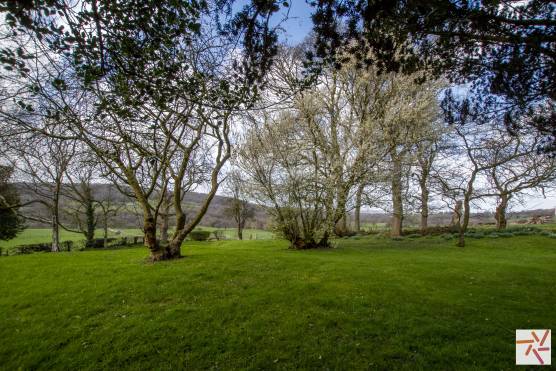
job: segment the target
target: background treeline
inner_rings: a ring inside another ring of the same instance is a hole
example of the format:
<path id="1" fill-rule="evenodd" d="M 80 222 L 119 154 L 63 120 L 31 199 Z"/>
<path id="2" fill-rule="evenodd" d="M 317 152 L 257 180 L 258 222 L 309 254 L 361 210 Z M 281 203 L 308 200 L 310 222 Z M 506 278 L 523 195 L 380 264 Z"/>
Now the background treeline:
<path id="1" fill-rule="evenodd" d="M 114 204 L 123 205 L 110 219 L 110 229 L 133 229 L 141 227 L 140 215 L 133 204 L 133 200 L 120 193 L 114 185 L 97 183 L 92 185 L 94 197 L 100 199 L 113 195 Z M 231 204 L 234 202 L 232 197 L 217 195 L 209 207 L 200 224 L 207 227 L 220 228 L 237 228 L 236 222 L 229 217 Z M 360 215 L 360 221 L 363 231 L 374 229 L 388 229 L 391 221 L 391 215 L 381 211 L 367 212 L 363 211 Z M 255 214 L 246 220 L 245 228 L 252 229 L 265 229 L 270 230 L 272 226 L 272 219 L 264 207 L 255 204 L 251 204 Z M 530 222 L 535 217 L 544 217 L 553 218 L 555 209 L 536 209 L 532 210 L 510 211 L 508 215 L 508 220 L 513 223 L 520 222 Z M 49 210 L 41 204 L 30 203 L 20 209 L 22 215 L 37 216 L 46 220 L 49 218 Z M 495 212 L 476 212 L 471 214 L 471 225 L 483 224 L 496 225 Z M 450 223 L 454 214 L 450 212 L 438 212 L 429 214 L 429 225 L 434 226 L 446 225 Z M 193 211 L 198 208 L 204 195 L 200 193 L 190 192 L 185 195 L 184 204 L 184 209 Z M 23 203 L 31 202 L 35 197 L 32 193 L 28 193 L 26 184 L 13 183 L 15 189 Z M 61 222 L 74 230 L 78 227 L 75 221 L 75 217 L 67 212 L 62 212 Z M 420 225 L 420 214 L 409 213 L 406 217 L 406 226 L 414 228 Z M 48 228 L 50 224 L 43 221 L 29 219 L 25 221 L 25 226 L 29 228 Z M 62 196 L 60 201 L 61 209 L 71 211 L 72 198 Z M 354 228 L 354 213 L 348 213 L 347 223 L 350 228 Z M 171 216 L 170 225 L 175 222 Z"/>

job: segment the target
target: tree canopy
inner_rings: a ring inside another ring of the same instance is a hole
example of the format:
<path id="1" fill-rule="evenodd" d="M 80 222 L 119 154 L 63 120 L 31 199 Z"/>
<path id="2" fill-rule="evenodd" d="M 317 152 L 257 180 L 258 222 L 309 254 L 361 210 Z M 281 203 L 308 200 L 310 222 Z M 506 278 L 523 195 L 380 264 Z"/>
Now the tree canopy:
<path id="1" fill-rule="evenodd" d="M 474 112 L 489 119 L 496 115 L 503 117 L 508 127 L 534 126 L 548 138 L 547 145 L 553 149 L 556 143 L 555 112 L 553 102 L 556 97 L 556 8 L 554 2 L 545 0 L 517 1 L 494 0 L 490 1 L 403 0 L 398 1 L 382 0 L 319 0 L 310 2 L 317 8 L 313 16 L 316 46 L 312 59 L 340 64 L 344 62 L 337 51 L 347 52 L 357 57 L 361 66 L 375 64 L 381 69 L 408 72 L 423 68 L 448 76 L 454 83 L 465 83 L 473 91 Z M 530 119 L 522 120 L 525 113 Z"/>

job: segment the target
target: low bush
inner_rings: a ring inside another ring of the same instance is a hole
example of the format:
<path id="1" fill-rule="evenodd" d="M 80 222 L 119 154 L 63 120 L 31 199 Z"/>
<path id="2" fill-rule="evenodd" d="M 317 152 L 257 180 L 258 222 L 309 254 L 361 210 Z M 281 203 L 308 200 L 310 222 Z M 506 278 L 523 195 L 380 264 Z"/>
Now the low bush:
<path id="1" fill-rule="evenodd" d="M 189 237 L 194 241 L 204 241 L 208 240 L 211 234 L 211 232 L 210 231 L 200 230 L 192 230 L 194 231 L 190 232 Z"/>
<path id="2" fill-rule="evenodd" d="M 13 255 L 28 254 L 36 252 L 51 252 L 51 243 L 38 243 L 34 244 L 23 245 L 12 247 L 5 249 L 5 255 Z"/>
<path id="3" fill-rule="evenodd" d="M 448 233 L 457 233 L 458 231 L 458 227 L 456 226 L 431 226 L 426 229 L 425 235 L 440 235 Z M 420 228 L 406 228 L 408 229 L 404 229 L 403 234 L 404 236 L 415 235 L 423 235 L 423 234 Z"/>
<path id="4" fill-rule="evenodd" d="M 215 239 L 219 241 L 221 240 L 225 240 L 226 238 L 225 231 L 223 230 L 214 230 L 212 233 Z"/>
<path id="5" fill-rule="evenodd" d="M 74 251 L 82 251 L 86 249 L 87 248 L 87 244 L 85 240 L 74 241 L 74 245 L 73 247 Z"/>

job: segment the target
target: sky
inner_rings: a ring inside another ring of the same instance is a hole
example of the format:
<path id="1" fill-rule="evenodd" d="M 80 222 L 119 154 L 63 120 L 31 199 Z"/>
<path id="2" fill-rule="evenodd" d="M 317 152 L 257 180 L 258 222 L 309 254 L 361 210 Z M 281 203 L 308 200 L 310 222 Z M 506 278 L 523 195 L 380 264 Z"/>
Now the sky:
<path id="1" fill-rule="evenodd" d="M 288 18 L 282 25 L 284 29 L 283 33 L 281 36 L 281 40 L 290 45 L 294 45 L 300 42 L 311 32 L 312 26 L 311 14 L 312 10 L 310 6 L 303 0 L 293 0 L 291 3 Z"/>
<path id="2" fill-rule="evenodd" d="M 281 30 L 280 35 L 280 41 L 292 46 L 301 42 L 312 30 L 312 23 L 311 16 L 312 8 L 307 4 L 305 0 L 291 0 L 289 3 L 289 8 L 282 7 L 280 11 L 276 14 L 274 16 L 275 25 L 283 20 L 284 20 L 280 25 Z M 233 10 L 237 11 L 247 4 L 251 3 L 251 0 L 239 0 L 233 3 Z"/>

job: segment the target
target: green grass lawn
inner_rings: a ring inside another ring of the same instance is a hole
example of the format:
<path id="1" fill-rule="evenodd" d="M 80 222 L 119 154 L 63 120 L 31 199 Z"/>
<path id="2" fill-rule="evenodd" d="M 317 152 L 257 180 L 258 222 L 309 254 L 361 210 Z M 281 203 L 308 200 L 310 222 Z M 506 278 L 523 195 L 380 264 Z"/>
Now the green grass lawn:
<path id="1" fill-rule="evenodd" d="M 28 244 L 42 243 L 51 241 L 51 230 L 47 228 L 27 228 L 14 239 L 6 241 L 0 241 L 0 247 L 10 247 Z M 70 240 L 73 241 L 84 240 L 85 238 L 83 234 L 71 232 L 61 229 L 60 234 L 61 241 L 66 241 Z M 142 232 L 138 229 L 121 229 L 119 235 L 113 232 L 109 232 L 109 237 L 142 236 Z M 95 233 L 95 238 L 102 238 L 104 232 L 99 228 Z"/>
<path id="2" fill-rule="evenodd" d="M 266 240 L 275 238 L 273 232 L 265 230 L 244 228 L 243 233 L 243 240 Z M 226 239 L 237 239 L 237 229 L 233 228 L 224 228 L 204 227 L 202 226 L 195 229 L 212 231 L 217 230 L 223 231 Z"/>
<path id="3" fill-rule="evenodd" d="M 5 247 L 11 247 L 28 244 L 42 243 L 51 241 L 51 230 L 47 228 L 39 229 L 28 228 L 26 229 L 14 239 L 7 241 L 0 241 L 0 248 Z M 243 234 L 243 238 L 246 240 L 252 239 L 256 240 L 273 239 L 273 233 L 265 230 L 249 229 L 244 229 Z M 112 231 L 109 232 L 109 237 L 142 236 L 142 231 L 139 229 L 117 229 L 121 233 L 117 234 Z M 61 229 L 60 232 L 61 241 L 73 241 L 84 240 L 84 235 L 77 233 L 69 232 L 65 230 Z M 229 228 L 227 229 L 222 229 L 227 239 L 237 239 L 237 230 Z M 95 232 L 95 238 L 102 238 L 104 232 L 100 229 Z M 199 227 L 198 229 L 208 230 L 212 231 L 219 228 L 205 227 Z"/>
<path id="4" fill-rule="evenodd" d="M 392 241 L 384 238 L 339 240 L 335 249 L 315 251 L 291 251 L 283 241 L 234 241 L 187 243 L 183 250 L 185 259 L 154 264 L 145 263 L 146 248 L 62 253 L 41 253 L 0 258 L 0 368 L 5 370 L 28 369 L 123 369 L 146 370 L 173 369 L 381 369 L 463 369 L 513 369 L 515 365 L 515 328 L 556 328 L 556 240 L 541 235 L 492 239 L 470 239 L 463 250 L 439 238 Z"/>

